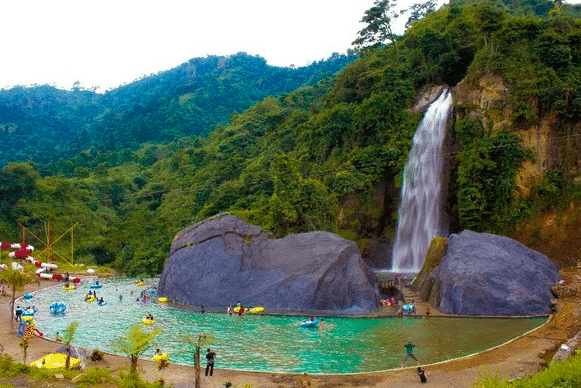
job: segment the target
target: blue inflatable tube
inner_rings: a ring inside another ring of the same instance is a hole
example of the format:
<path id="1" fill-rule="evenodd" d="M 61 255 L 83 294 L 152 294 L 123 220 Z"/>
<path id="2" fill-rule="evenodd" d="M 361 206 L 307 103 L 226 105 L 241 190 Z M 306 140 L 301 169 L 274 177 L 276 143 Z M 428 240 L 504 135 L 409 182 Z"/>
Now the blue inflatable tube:
<path id="1" fill-rule="evenodd" d="M 24 316 L 34 316 L 35 312 L 36 314 L 36 309 L 29 308 L 24 310 L 23 310 L 21 315 Z"/>
<path id="2" fill-rule="evenodd" d="M 99 289 L 103 286 L 99 284 L 93 284 L 89 286 L 91 287 L 89 288 L 94 289 Z"/>
<path id="3" fill-rule="evenodd" d="M 312 321 L 306 321 L 302 323 L 301 322 L 301 327 L 313 327 L 318 325 L 319 324 L 319 320 L 316 319 Z"/>
<path id="4" fill-rule="evenodd" d="M 65 313 L 67 307 L 66 304 L 60 302 L 56 302 L 50 305 L 50 309 L 51 313 L 56 314 L 64 314 L 64 311 Z"/>
<path id="5" fill-rule="evenodd" d="M 33 295 L 28 293 L 24 295 L 23 298 L 29 300 L 27 299 L 32 299 L 33 297 Z"/>

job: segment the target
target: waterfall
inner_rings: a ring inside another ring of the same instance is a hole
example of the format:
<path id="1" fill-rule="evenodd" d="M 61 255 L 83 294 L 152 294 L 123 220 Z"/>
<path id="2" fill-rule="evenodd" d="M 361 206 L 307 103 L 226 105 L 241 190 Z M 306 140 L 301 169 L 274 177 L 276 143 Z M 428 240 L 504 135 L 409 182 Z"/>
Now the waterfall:
<path id="1" fill-rule="evenodd" d="M 444 163 L 442 152 L 444 140 L 446 133 L 446 124 L 451 111 L 452 103 L 452 96 L 450 91 L 444 90 L 436 101 L 430 105 L 417 129 L 413 139 L 413 144 L 404 171 L 403 182 L 398 210 L 398 224 L 392 258 L 392 270 L 396 272 L 416 272 L 420 270 L 431 241 L 445 225 L 443 221 L 442 194 L 442 174 Z"/>

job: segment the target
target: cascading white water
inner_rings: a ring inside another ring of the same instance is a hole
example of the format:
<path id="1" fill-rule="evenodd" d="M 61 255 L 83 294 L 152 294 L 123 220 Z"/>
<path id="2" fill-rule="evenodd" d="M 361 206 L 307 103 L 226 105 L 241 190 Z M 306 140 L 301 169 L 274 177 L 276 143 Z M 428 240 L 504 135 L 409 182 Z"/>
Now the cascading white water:
<path id="1" fill-rule="evenodd" d="M 436 236 L 442 225 L 443 212 L 442 205 L 442 175 L 444 160 L 442 153 L 443 145 L 446 132 L 446 124 L 451 111 L 452 103 L 452 96 L 450 91 L 444 90 L 438 99 L 427 110 L 413 138 L 413 144 L 404 171 L 404 176 L 398 213 L 398 225 L 392 258 L 392 270 L 396 272 L 418 272 L 421 268 L 432 238 Z"/>

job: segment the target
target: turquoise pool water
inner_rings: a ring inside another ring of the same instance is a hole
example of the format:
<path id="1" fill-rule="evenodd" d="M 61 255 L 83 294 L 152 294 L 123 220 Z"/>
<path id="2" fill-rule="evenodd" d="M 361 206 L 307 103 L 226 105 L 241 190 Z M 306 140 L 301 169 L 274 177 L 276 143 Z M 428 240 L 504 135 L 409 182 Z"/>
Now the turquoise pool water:
<path id="1" fill-rule="evenodd" d="M 416 345 L 416 355 L 422 364 L 437 362 L 473 353 L 501 344 L 542 324 L 546 318 L 514 319 L 439 318 L 325 318 L 325 328 L 301 328 L 300 323 L 307 317 L 258 315 L 230 316 L 224 313 L 201 313 L 178 309 L 162 304 L 137 302 L 136 298 L 144 287 L 136 287 L 134 279 L 101 280 L 103 287 L 96 292 L 108 302 L 105 306 L 84 302 L 83 297 L 89 290 L 89 283 L 85 282 L 74 291 L 63 291 L 61 285 L 38 291 L 30 301 L 19 301 L 22 306 L 35 305 L 38 311 L 35 316 L 37 326 L 48 338 L 53 338 L 58 330 L 61 334 L 72 321 L 80 322 L 74 344 L 85 348 L 111 352 L 110 345 L 132 325 L 140 323 L 147 311 L 152 313 L 156 322 L 153 326 L 164 330 L 151 350 L 142 357 L 150 359 L 157 346 L 171 355 L 170 362 L 193 365 L 192 352 L 185 350 L 178 337 L 183 334 L 192 335 L 205 332 L 214 335 L 215 341 L 209 345 L 217 354 L 217 368 L 261 371 L 323 373 L 335 374 L 365 372 L 399 368 L 404 355 L 403 344 L 411 339 Z M 64 316 L 53 316 L 48 307 L 55 302 L 63 302 L 68 306 Z M 405 365 L 412 366 L 414 362 L 410 361 Z M 148 280 L 148 286 L 153 285 L 152 280 Z M 152 326 L 143 326 L 148 330 Z"/>

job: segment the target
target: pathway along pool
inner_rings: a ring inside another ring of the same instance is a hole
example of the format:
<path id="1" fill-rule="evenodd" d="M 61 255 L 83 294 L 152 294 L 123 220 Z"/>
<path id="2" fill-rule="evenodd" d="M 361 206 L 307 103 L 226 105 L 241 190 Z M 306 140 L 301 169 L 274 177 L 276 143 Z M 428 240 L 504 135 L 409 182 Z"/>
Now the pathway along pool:
<path id="1" fill-rule="evenodd" d="M 84 302 L 83 297 L 88 292 L 90 283 L 85 281 L 74 291 L 62 291 L 62 284 L 36 292 L 31 300 L 19 300 L 21 306 L 35 305 L 38 311 L 35 315 L 37 326 L 48 338 L 53 338 L 58 330 L 62 334 L 65 328 L 74 320 L 79 323 L 73 344 L 89 349 L 111 352 L 110 344 L 125 333 L 130 326 L 140 323 L 147 311 L 153 313 L 156 323 L 145 328 L 158 327 L 164 329 L 152 349 L 142 357 L 150 360 L 157 346 L 171 355 L 170 362 L 193 366 L 192 352 L 179 342 L 179 335 L 205 333 L 214 335 L 215 339 L 209 346 L 217 353 L 217 368 L 255 371 L 341 374 L 385 370 L 399 367 L 404 355 L 403 344 L 410 340 L 416 344 L 416 354 L 421 364 L 437 362 L 477 352 L 503 343 L 544 323 L 546 318 L 516 319 L 441 318 L 325 318 L 325 328 L 301 328 L 300 323 L 307 317 L 258 315 L 230 316 L 224 313 L 202 313 L 178 309 L 162 304 L 137 302 L 136 299 L 144 288 L 135 286 L 135 280 L 102 280 L 103 287 L 96 292 L 108 302 L 105 306 Z M 64 317 L 50 314 L 49 306 L 55 302 L 63 302 L 68 306 Z M 148 280 L 148 286 L 153 285 L 152 280 Z M 406 365 L 413 366 L 411 359 Z"/>

